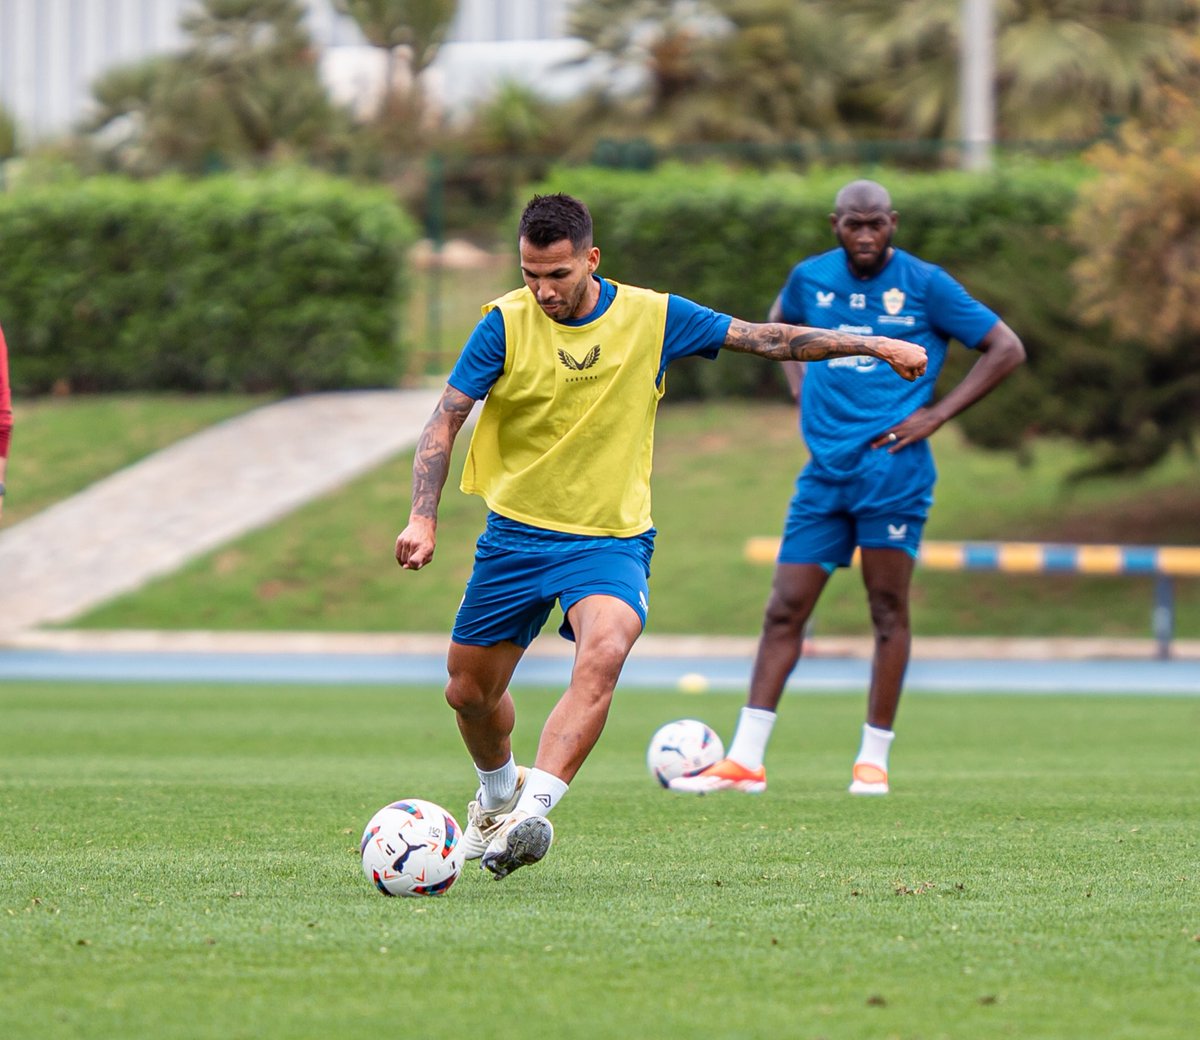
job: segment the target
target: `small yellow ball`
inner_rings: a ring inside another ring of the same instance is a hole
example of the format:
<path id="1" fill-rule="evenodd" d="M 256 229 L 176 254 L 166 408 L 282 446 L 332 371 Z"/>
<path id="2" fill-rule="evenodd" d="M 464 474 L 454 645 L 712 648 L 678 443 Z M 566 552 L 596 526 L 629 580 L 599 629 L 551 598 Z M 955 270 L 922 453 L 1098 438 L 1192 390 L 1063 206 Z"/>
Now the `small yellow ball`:
<path id="1" fill-rule="evenodd" d="M 690 693 L 702 693 L 708 689 L 708 681 L 705 676 L 698 673 L 686 673 L 680 677 L 677 684 L 679 689 L 683 692 Z"/>

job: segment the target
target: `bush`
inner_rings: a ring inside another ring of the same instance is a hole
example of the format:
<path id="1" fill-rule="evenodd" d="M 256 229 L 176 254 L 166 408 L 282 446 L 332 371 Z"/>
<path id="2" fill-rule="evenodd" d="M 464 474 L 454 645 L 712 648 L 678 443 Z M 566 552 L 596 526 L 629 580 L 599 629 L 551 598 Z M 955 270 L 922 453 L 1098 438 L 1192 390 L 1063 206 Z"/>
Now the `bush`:
<path id="1" fill-rule="evenodd" d="M 254 176 L 220 176 L 197 182 L 174 178 L 139 183 L 113 178 L 92 179 L 75 185 L 25 189 L 0 199 L 0 239 L 4 244 L 4 263 L 0 267 L 0 313 L 10 345 L 12 384 L 19 394 L 39 394 L 64 385 L 79 391 L 157 390 L 283 392 L 393 385 L 401 369 L 398 339 L 404 256 L 416 233 L 386 192 L 304 172 L 289 170 Z"/>
<path id="2" fill-rule="evenodd" d="M 761 321 L 797 260 L 836 245 L 828 218 L 838 189 L 850 180 L 868 175 L 887 185 L 901 218 L 895 244 L 942 266 L 1006 320 L 1025 341 L 1031 361 L 1001 388 L 962 416 L 969 437 L 990 446 L 1015 446 L 1029 427 L 1054 428 L 1045 365 L 1054 370 L 1061 358 L 1095 351 L 1094 336 L 1083 333 L 1071 312 L 1073 293 L 1068 271 L 1075 254 L 1066 232 L 1068 218 L 1087 170 L 1079 164 L 1021 166 L 986 175 L 949 172 L 928 174 L 885 171 L 821 170 L 809 174 L 738 172 L 723 167 L 667 165 L 649 173 L 593 169 L 562 169 L 536 190 L 570 192 L 586 201 L 594 217 L 604 273 L 617 279 L 683 295 L 746 320 Z M 671 367 L 671 397 L 783 392 L 783 381 L 772 367 L 739 355 L 711 364 Z M 974 357 L 954 350 L 942 386 L 950 386 Z"/>

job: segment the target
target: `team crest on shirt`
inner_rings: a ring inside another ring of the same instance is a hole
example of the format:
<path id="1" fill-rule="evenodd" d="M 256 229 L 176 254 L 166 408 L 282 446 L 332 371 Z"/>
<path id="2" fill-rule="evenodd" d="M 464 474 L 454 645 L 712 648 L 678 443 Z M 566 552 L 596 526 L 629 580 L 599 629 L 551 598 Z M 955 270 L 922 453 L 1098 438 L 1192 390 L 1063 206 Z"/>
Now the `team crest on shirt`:
<path id="1" fill-rule="evenodd" d="M 600 345 L 598 344 L 590 349 L 582 360 L 578 360 L 565 350 L 559 349 L 557 353 L 559 359 L 563 366 L 572 371 L 582 371 L 593 367 L 598 361 L 600 354 Z"/>
<path id="2" fill-rule="evenodd" d="M 904 292 L 896 288 L 892 288 L 883 293 L 882 299 L 886 310 L 889 315 L 898 315 L 903 308 L 906 296 Z"/>

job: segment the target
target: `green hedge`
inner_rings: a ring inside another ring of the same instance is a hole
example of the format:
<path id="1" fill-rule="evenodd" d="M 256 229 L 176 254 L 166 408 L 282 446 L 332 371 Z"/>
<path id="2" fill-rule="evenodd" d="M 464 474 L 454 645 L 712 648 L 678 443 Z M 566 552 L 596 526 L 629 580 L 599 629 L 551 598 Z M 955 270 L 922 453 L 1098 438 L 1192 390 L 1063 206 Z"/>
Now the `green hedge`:
<path id="1" fill-rule="evenodd" d="M 64 385 L 78 391 L 154 390 L 283 392 L 393 385 L 399 375 L 403 259 L 416 231 L 387 192 L 297 170 L 252 176 L 225 175 L 194 182 L 170 177 L 145 183 L 102 177 L 67 186 L 28 188 L 0 198 L 0 315 L 10 347 L 12 384 L 19 394 L 39 394 Z"/>
<path id="2" fill-rule="evenodd" d="M 1013 445 L 1047 407 L 1044 388 L 1035 375 L 1041 362 L 1055 364 L 1065 350 L 1095 350 L 1070 313 L 1073 292 L 1067 269 L 1075 253 L 1066 236 L 1066 222 L 1087 169 L 1076 163 L 1017 166 L 990 174 L 825 170 L 810 174 L 739 172 L 719 166 L 668 165 L 648 173 L 585 168 L 557 170 L 537 191 L 565 191 L 584 199 L 593 213 L 603 272 L 617 279 L 683 295 L 746 320 L 761 321 L 797 260 L 836 245 L 828 219 L 837 190 L 850 180 L 866 175 L 886 185 L 901 216 L 895 244 L 943 266 L 1023 336 L 1031 362 L 1000 390 L 963 416 L 974 440 L 998 446 Z M 716 363 L 680 363 L 670 369 L 671 397 L 750 393 L 784 386 L 776 372 L 755 359 L 726 356 Z M 955 350 L 942 386 L 949 386 L 972 356 Z"/>

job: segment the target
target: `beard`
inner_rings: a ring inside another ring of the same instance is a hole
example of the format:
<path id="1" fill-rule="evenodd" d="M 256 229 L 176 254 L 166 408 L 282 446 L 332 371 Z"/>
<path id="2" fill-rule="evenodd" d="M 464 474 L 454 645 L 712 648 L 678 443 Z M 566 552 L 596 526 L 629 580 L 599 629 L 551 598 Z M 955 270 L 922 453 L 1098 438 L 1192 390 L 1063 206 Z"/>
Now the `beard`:
<path id="1" fill-rule="evenodd" d="M 889 231 L 885 239 L 877 252 L 873 251 L 868 255 L 859 254 L 854 251 L 853 243 L 849 243 L 839 232 L 838 237 L 839 243 L 846 255 L 849 265 L 856 274 L 862 277 L 871 277 L 878 273 L 885 264 L 892 246 L 894 231 Z"/>
<path id="2" fill-rule="evenodd" d="M 591 274 L 586 274 L 568 293 L 560 295 L 550 309 L 543 305 L 542 309 L 553 320 L 563 322 L 584 316 L 577 313 L 586 296 Z"/>

